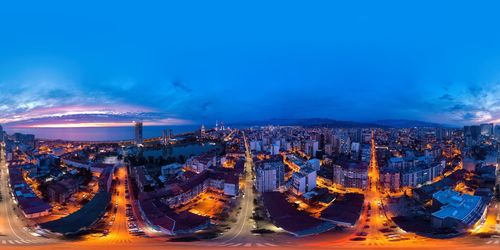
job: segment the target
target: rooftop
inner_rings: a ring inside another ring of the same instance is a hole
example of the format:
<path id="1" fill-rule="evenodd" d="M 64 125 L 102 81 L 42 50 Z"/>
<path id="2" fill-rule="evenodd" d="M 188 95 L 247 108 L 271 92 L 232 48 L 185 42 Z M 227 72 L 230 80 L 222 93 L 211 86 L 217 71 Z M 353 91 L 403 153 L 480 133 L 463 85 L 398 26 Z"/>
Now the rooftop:
<path id="1" fill-rule="evenodd" d="M 264 204 L 271 218 L 276 225 L 296 236 L 304 236 L 321 233 L 330 230 L 335 226 L 333 223 L 322 221 L 309 215 L 303 211 L 299 211 L 288 202 L 283 194 L 278 192 L 267 192 L 263 194 Z"/>
<path id="2" fill-rule="evenodd" d="M 65 234 L 74 234 L 86 229 L 100 219 L 106 210 L 106 208 L 111 199 L 111 195 L 107 192 L 101 191 L 96 194 L 87 204 L 76 212 L 57 220 L 48 222 L 41 224 L 41 227 L 49 230 L 55 232 Z"/>
<path id="3" fill-rule="evenodd" d="M 437 192 L 433 194 L 433 198 L 443 204 L 439 211 L 433 213 L 432 215 L 438 218 L 444 219 L 445 218 L 453 218 L 462 221 L 469 225 L 470 214 L 480 209 L 482 205 L 482 198 L 478 196 L 475 196 L 467 194 L 461 194 L 451 189 L 446 189 Z"/>
<path id="4" fill-rule="evenodd" d="M 336 200 L 327 208 L 322 212 L 320 218 L 325 220 L 334 222 L 339 223 L 353 225 L 356 223 L 360 216 L 363 205 L 364 199 L 364 195 L 355 193 L 347 193 L 340 199 Z"/>

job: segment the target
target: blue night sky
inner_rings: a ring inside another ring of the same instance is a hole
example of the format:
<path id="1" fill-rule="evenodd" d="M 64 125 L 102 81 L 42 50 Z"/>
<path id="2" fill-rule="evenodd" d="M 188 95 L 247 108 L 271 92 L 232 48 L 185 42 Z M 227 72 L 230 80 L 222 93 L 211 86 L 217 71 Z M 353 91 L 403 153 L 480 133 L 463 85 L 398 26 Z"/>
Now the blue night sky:
<path id="1" fill-rule="evenodd" d="M 102 1 L 65 1 L 48 3 L 44 1 L 11 1 L 15 4 L 0 3 L 0 123 L 8 123 L 20 126 L 37 124 L 98 123 L 99 126 L 139 119 L 151 124 L 211 123 L 216 119 L 231 122 L 263 120 L 273 118 L 309 118 L 314 117 L 361 121 L 384 119 L 412 119 L 459 125 L 500 120 L 500 20 L 498 16 L 499 4 L 483 1 L 474 5 L 458 1 L 365 1 L 346 1 L 342 4 L 331 1 L 197 1 L 176 1 L 183 4 L 173 4 L 166 1 L 143 1 L 135 3 Z"/>

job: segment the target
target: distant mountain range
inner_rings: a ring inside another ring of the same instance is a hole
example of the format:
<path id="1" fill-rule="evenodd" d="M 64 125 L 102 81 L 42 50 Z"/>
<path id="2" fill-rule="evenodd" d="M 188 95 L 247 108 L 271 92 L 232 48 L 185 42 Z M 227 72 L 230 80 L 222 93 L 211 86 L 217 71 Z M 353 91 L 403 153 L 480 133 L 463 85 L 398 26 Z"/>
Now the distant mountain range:
<path id="1" fill-rule="evenodd" d="M 386 127 L 399 128 L 420 127 L 450 127 L 452 126 L 441 124 L 428 122 L 411 120 L 397 119 L 385 119 L 387 120 L 382 120 L 374 121 L 373 123 L 381 125 Z"/>
<path id="2" fill-rule="evenodd" d="M 302 119 L 272 119 L 265 121 L 246 122 L 227 124 L 233 126 L 263 126 L 267 125 L 292 126 L 319 127 L 330 127 L 334 128 L 338 127 L 351 128 L 369 127 L 390 128 L 388 127 L 397 128 L 422 127 L 451 127 L 446 125 L 434 123 L 419 121 L 408 120 L 398 119 L 392 119 L 380 120 L 372 122 L 365 122 L 343 121 L 325 118 L 306 118 Z"/>

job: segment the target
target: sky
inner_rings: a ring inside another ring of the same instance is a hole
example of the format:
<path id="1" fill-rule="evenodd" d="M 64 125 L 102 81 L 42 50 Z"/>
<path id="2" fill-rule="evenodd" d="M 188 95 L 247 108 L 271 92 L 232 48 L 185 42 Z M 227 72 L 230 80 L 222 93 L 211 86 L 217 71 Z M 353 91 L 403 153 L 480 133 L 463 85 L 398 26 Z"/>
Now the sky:
<path id="1" fill-rule="evenodd" d="M 141 120 L 150 125 L 172 125 L 212 123 L 216 120 L 231 122 L 260 121 L 275 118 L 330 118 L 339 120 L 370 121 L 385 119 L 409 119 L 457 125 L 500 121 L 500 38 L 498 12 L 500 3 L 492 1 L 410 1 L 83 1 L 11 1 L 0 3 L 0 123 L 20 127 L 121 126 L 133 120 Z"/>

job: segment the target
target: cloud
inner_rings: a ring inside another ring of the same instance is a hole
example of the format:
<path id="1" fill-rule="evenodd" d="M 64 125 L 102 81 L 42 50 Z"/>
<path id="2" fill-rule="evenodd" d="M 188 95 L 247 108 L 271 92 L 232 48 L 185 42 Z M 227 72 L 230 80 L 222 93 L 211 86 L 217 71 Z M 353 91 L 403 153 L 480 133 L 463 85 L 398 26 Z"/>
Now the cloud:
<path id="1" fill-rule="evenodd" d="M 449 94 L 446 94 L 442 95 L 439 99 L 441 100 L 452 101 L 454 100 L 453 96 L 452 96 Z"/>
<path id="2" fill-rule="evenodd" d="M 483 88 L 479 86 L 470 86 L 469 89 L 470 94 L 474 97 L 476 98 L 480 98 L 485 97 L 486 93 L 484 93 L 484 88 Z"/>
<path id="3" fill-rule="evenodd" d="M 439 104 L 442 107 L 440 113 L 451 121 L 463 124 L 493 122 L 500 119 L 500 99 L 497 97 L 500 96 L 500 88 L 498 84 L 490 83 L 491 84 L 462 85 L 454 86 L 454 88 L 448 88 L 445 93 L 438 98 Z"/>
<path id="4" fill-rule="evenodd" d="M 469 121 L 478 122 L 476 123 L 483 122 L 487 122 L 491 121 L 493 117 L 492 116 L 489 112 L 482 111 L 478 111 L 474 113 L 468 112 L 466 112 L 463 116 L 464 119 Z"/>
<path id="5" fill-rule="evenodd" d="M 188 86 L 184 84 L 180 81 L 178 80 L 176 80 L 172 82 L 172 86 L 175 88 L 179 89 L 186 92 L 192 92 L 192 89 L 188 87 Z"/>
<path id="6" fill-rule="evenodd" d="M 0 92 L 0 123 L 10 126 L 20 127 L 39 126 L 73 126 L 73 124 L 92 126 L 113 126 L 130 122 L 134 120 L 142 120 L 147 124 L 155 125 L 179 123 L 187 124 L 192 122 L 171 113 L 159 111 L 154 107 L 150 107 L 124 102 L 111 93 L 102 92 L 98 87 L 95 91 L 88 91 L 85 85 L 61 84 L 41 81 L 37 84 L 20 83 L 16 84 L 0 83 L 0 88 L 4 91 Z M 135 87 L 133 85 L 126 85 L 126 89 Z M 122 88 L 117 91 L 126 91 Z"/>
<path id="7" fill-rule="evenodd" d="M 66 114 L 62 115 L 58 114 L 37 117 L 33 117 L 7 123 L 5 127 L 26 128 L 52 128 L 75 127 L 106 127 L 129 126 L 135 121 L 140 120 L 146 125 L 182 125 L 193 124 L 192 121 L 180 118 L 174 117 L 168 114 L 151 112 L 133 112 L 117 113 L 97 112 L 93 113 L 90 111 L 85 113 L 71 114 Z"/>

